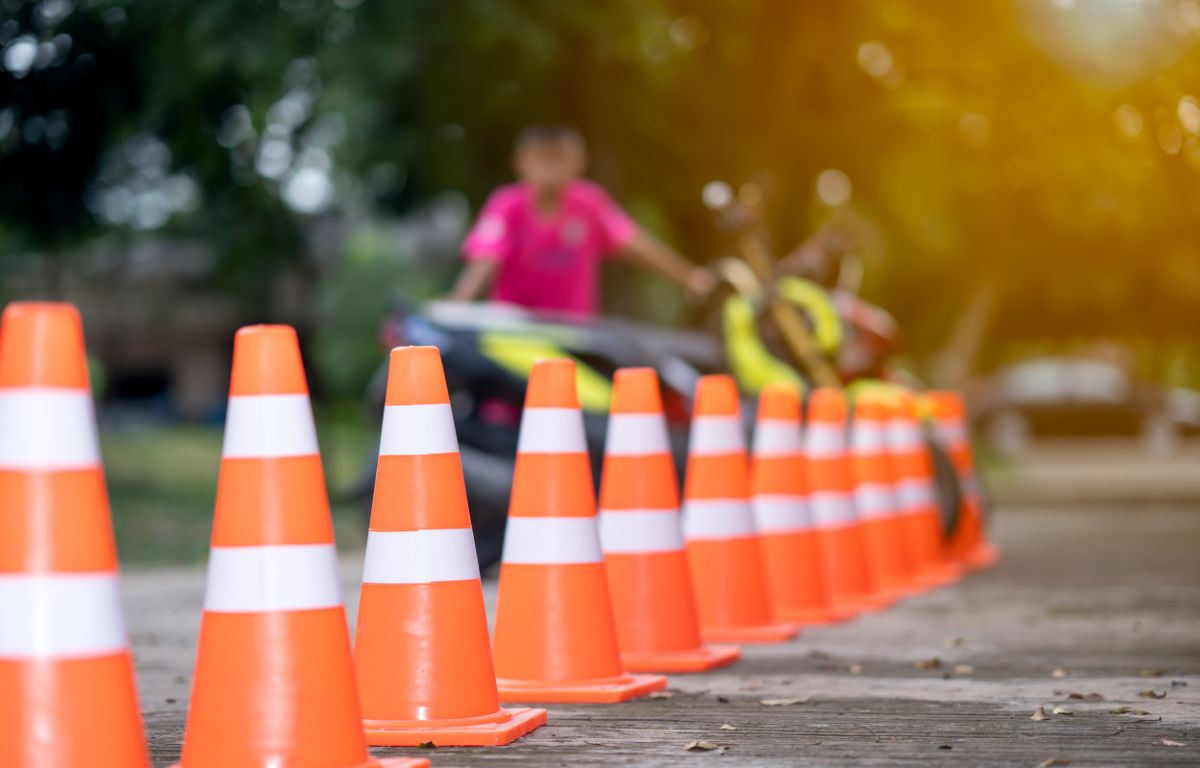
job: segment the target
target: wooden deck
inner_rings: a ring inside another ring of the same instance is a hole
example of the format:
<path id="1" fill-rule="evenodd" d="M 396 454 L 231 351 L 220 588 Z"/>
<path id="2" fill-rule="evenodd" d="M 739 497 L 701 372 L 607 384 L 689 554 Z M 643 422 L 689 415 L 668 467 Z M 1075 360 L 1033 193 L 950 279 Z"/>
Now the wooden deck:
<path id="1" fill-rule="evenodd" d="M 434 766 L 514 765 L 533 766 L 627 765 L 688 766 L 735 761 L 744 765 L 1038 765 L 1057 758 L 1076 766 L 1200 765 L 1200 520 L 1200 505 L 1074 507 L 1057 503 L 1002 508 L 995 532 L 1006 554 L 1001 565 L 954 586 L 839 627 L 811 629 L 790 645 L 748 648 L 744 660 L 718 673 L 672 677 L 668 696 L 609 706 L 550 706 L 550 724 L 507 748 L 401 750 L 430 756 Z M 203 581 L 200 570 L 128 572 L 126 593 L 155 765 L 166 765 L 179 757 Z M 347 597 L 357 594 L 358 561 L 348 556 L 344 570 Z M 706 751 L 684 751 L 697 740 L 715 747 Z M 767 707 L 762 701 L 795 698 L 795 703 Z M 1149 688 L 1166 696 L 1153 699 L 1138 694 Z M 1030 719 L 1043 706 L 1047 720 Z M 1062 706 L 1072 713 L 1051 714 Z"/>

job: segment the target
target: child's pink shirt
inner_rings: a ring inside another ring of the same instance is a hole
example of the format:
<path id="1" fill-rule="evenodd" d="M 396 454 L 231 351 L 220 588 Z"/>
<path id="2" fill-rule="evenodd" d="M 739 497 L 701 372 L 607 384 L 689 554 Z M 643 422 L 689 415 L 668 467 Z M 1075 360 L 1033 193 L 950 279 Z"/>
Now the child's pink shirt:
<path id="1" fill-rule="evenodd" d="M 503 186 L 492 193 L 462 245 L 466 259 L 495 259 L 500 263 L 490 298 L 534 308 L 564 311 L 586 315 L 595 314 L 599 301 L 600 260 L 626 246 L 636 234 L 636 225 L 600 186 L 586 180 L 574 180 L 563 189 L 557 210 L 548 216 L 538 212 L 532 189 L 520 183 Z"/>

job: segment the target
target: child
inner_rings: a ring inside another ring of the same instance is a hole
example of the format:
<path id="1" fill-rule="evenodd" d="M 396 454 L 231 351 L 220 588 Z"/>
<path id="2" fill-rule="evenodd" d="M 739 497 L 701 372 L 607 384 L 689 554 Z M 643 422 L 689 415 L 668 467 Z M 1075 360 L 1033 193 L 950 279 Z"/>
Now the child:
<path id="1" fill-rule="evenodd" d="M 586 147 L 580 134 L 565 126 L 535 126 L 524 129 L 516 141 L 513 164 L 518 181 L 493 191 L 462 247 L 467 263 L 449 295 L 451 300 L 471 301 L 490 289 L 490 299 L 546 310 L 554 310 L 589 316 L 597 312 L 601 259 L 612 255 L 628 256 L 654 268 L 684 286 L 694 296 L 704 296 L 713 288 L 714 278 L 708 270 L 693 265 L 668 246 L 642 230 L 599 186 L 581 177 L 586 163 Z"/>

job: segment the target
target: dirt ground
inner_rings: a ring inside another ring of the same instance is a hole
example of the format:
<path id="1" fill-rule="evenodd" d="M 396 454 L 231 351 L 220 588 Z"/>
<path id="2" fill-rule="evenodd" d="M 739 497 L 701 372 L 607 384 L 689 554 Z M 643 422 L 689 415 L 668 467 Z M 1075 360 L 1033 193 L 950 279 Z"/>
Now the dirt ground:
<path id="1" fill-rule="evenodd" d="M 1076 766 L 1200 765 L 1200 503 L 1155 487 L 1146 497 L 1079 492 L 1076 504 L 1061 489 L 1039 494 L 1034 483 L 1002 497 L 993 536 L 1005 553 L 1000 565 L 955 585 L 837 627 L 809 629 L 791 644 L 748 648 L 742 661 L 717 673 L 671 677 L 670 696 L 608 706 L 551 705 L 549 724 L 512 746 L 494 750 L 418 749 L 438 766 L 497 764 L 540 766 L 613 765 L 681 765 L 734 760 L 746 765 L 893 765 L 916 764 L 1037 766 L 1055 758 Z M 201 569 L 127 571 L 125 593 L 154 762 L 164 766 L 179 757 L 203 587 Z M 343 574 L 352 626 L 359 574 L 359 552 L 345 552 Z M 711 751 L 684 751 L 686 743 L 710 741 Z M 787 706 L 765 706 L 770 699 L 796 699 Z M 1030 719 L 1040 706 L 1048 718 Z"/>

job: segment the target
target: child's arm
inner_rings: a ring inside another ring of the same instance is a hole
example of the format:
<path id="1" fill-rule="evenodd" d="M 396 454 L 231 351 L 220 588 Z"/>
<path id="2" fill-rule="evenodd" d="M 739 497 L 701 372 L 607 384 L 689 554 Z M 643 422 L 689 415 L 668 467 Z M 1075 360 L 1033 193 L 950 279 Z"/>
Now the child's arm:
<path id="1" fill-rule="evenodd" d="M 465 264 L 447 297 L 450 301 L 471 301 L 483 295 L 491 286 L 495 278 L 499 263 L 498 259 L 486 258 L 474 258 Z"/>
<path id="2" fill-rule="evenodd" d="M 638 228 L 633 237 L 625 247 L 624 252 L 636 261 L 652 268 L 681 285 L 695 298 L 704 298 L 712 291 L 716 283 L 715 277 L 708 269 L 694 264 L 650 233 Z"/>

